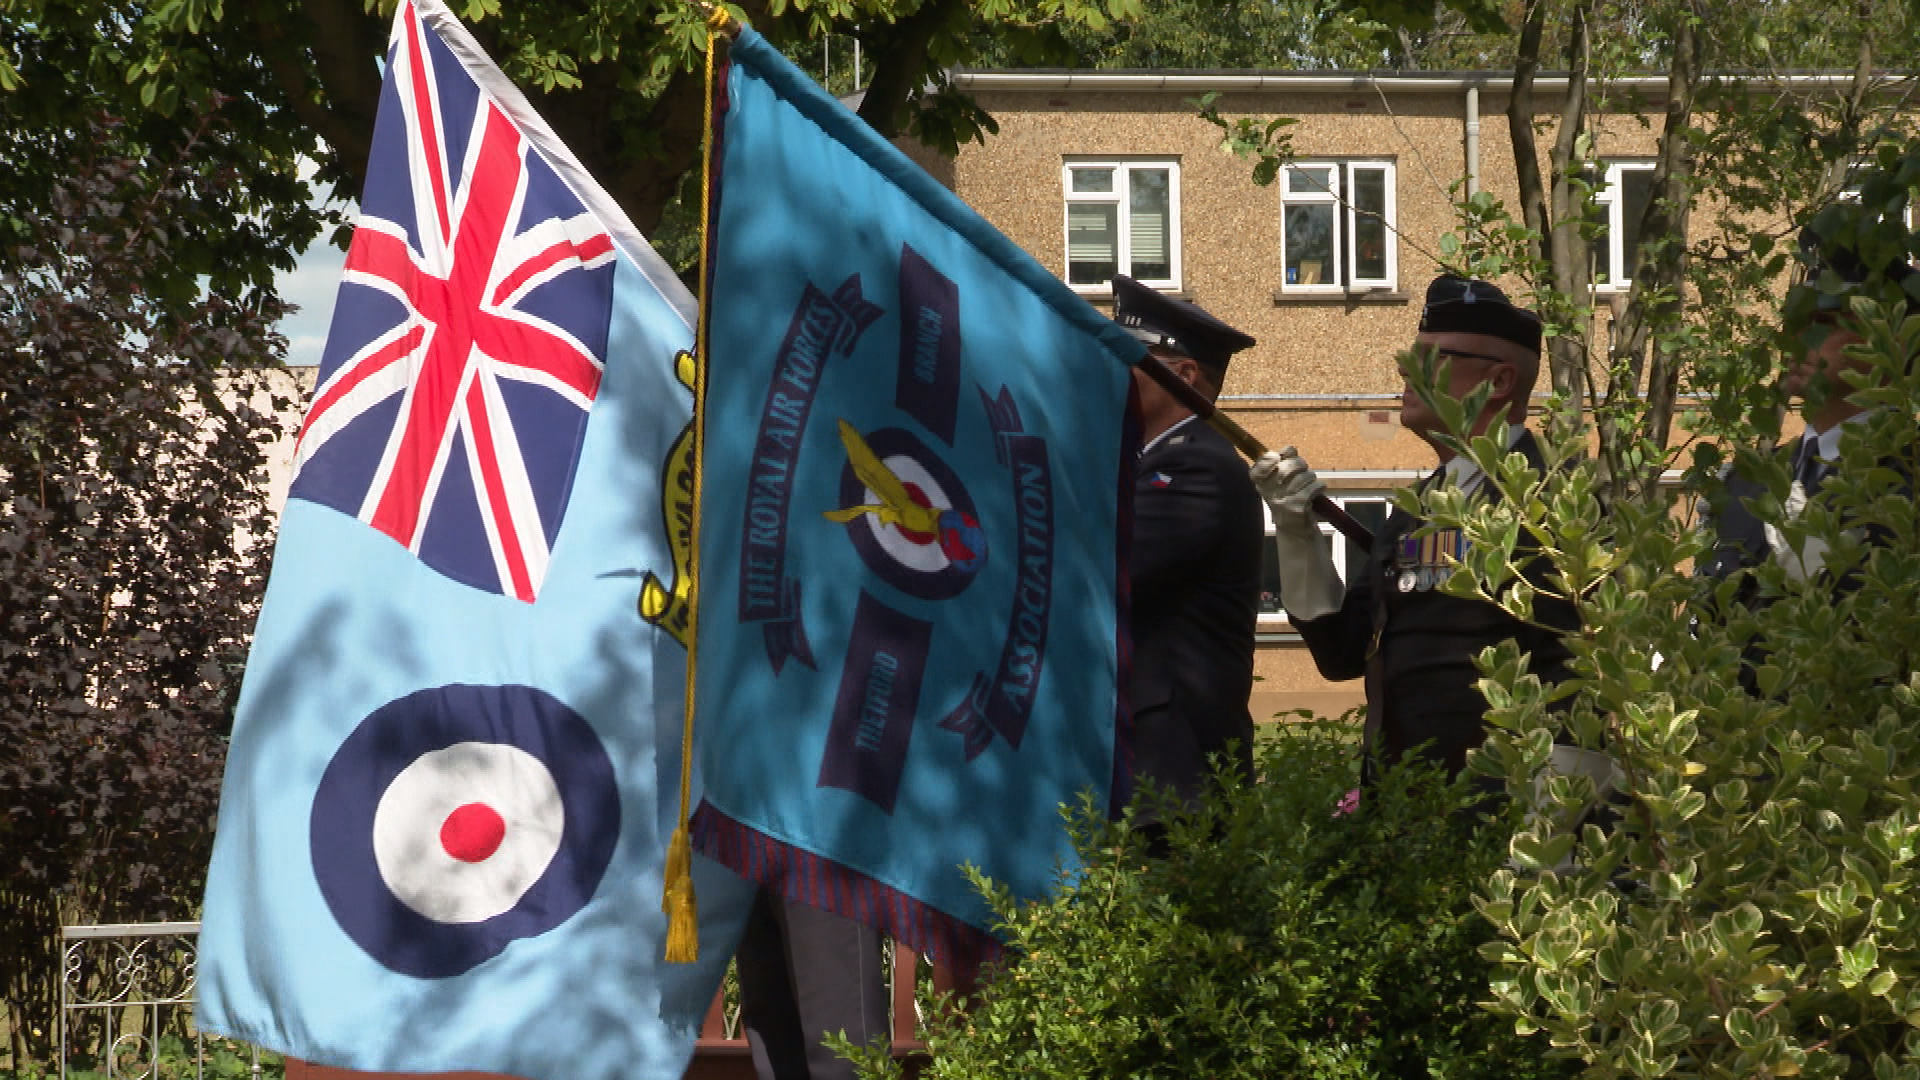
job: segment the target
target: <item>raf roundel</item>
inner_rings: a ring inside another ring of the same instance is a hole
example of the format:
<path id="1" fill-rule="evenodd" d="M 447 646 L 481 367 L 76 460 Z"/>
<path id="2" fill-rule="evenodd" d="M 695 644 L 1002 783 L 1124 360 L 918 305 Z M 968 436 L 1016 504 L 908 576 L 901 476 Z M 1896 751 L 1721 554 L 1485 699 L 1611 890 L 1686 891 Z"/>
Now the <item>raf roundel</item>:
<path id="1" fill-rule="evenodd" d="M 908 594 L 929 600 L 947 599 L 965 590 L 987 559 L 987 540 L 968 492 L 953 469 L 931 451 L 918 438 L 903 429 L 889 428 L 873 432 L 865 438 L 884 466 L 896 477 L 914 503 L 937 511 L 937 532 L 920 532 L 881 521 L 877 515 L 864 516 L 853 523 L 847 532 L 864 563 L 883 580 Z M 842 473 L 840 496 L 842 505 L 872 504 L 881 501 L 849 465 Z"/>
<path id="2" fill-rule="evenodd" d="M 610 861 L 621 823 L 618 790 L 610 760 L 597 735 L 582 717 L 550 695 L 531 687 L 450 685 L 410 693 L 372 712 L 344 741 L 324 772 L 314 798 L 309 830 L 313 866 L 322 895 L 341 928 L 376 961 L 397 972 L 427 979 L 460 975 L 502 952 L 513 940 L 538 936 L 564 923 L 592 898 Z"/>

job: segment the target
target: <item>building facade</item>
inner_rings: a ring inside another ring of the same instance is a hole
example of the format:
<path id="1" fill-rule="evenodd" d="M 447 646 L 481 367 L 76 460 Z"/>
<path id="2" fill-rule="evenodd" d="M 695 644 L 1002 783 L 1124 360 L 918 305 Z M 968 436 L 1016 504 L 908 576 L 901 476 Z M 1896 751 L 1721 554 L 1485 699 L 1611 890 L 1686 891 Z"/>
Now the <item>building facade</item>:
<path id="1" fill-rule="evenodd" d="M 1363 522 L 1377 527 L 1387 515 L 1387 494 L 1432 469 L 1432 452 L 1398 425 L 1401 384 L 1394 358 L 1414 337 L 1425 287 L 1437 271 L 1440 237 L 1456 227 L 1455 199 L 1482 187 L 1518 213 L 1518 192 L 1507 118 L 1509 76 L 975 72 L 954 77 L 998 121 L 999 133 L 931 167 L 958 195 L 1099 307 L 1110 303 L 1107 279 L 1118 271 L 1200 304 L 1258 339 L 1231 367 L 1221 405 L 1269 446 L 1295 445 L 1328 483 L 1330 495 Z M 1665 83 L 1641 79 L 1635 89 L 1643 114 L 1594 117 L 1607 239 L 1595 247 L 1597 293 L 1624 293 L 1638 216 L 1648 197 Z M 1287 620 L 1270 558 L 1260 629 L 1254 714 L 1262 719 L 1299 708 L 1332 716 L 1363 701 L 1361 684 L 1323 681 Z M 1224 151 L 1221 130 L 1200 117 L 1196 98 L 1213 91 L 1224 116 L 1287 117 L 1294 159 L 1268 187 L 1254 183 L 1251 161 Z M 1542 122 L 1558 108 L 1565 82 L 1541 78 L 1535 88 Z M 1342 570 L 1359 552 L 1327 530 Z M 1537 145 L 1544 162 L 1552 132 L 1545 129 Z"/>

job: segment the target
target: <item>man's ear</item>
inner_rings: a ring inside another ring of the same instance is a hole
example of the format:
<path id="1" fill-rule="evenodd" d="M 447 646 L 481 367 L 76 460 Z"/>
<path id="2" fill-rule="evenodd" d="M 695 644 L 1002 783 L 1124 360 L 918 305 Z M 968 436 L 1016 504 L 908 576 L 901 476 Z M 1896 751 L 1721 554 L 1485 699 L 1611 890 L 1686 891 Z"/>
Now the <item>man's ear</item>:
<path id="1" fill-rule="evenodd" d="M 1508 362 L 1495 364 L 1487 380 L 1491 387 L 1490 401 L 1511 404 L 1519 379 L 1518 366 Z"/>
<path id="2" fill-rule="evenodd" d="M 1194 374 L 1190 382 L 1198 390 L 1210 401 L 1217 399 L 1224 381 L 1224 374 L 1196 362 L 1194 362 Z"/>

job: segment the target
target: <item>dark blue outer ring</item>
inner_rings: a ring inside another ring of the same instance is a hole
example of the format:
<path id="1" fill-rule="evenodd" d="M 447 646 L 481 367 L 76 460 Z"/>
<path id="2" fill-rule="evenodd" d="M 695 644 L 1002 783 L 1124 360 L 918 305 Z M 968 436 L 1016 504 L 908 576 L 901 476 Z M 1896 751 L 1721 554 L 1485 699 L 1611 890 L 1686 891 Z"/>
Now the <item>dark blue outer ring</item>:
<path id="1" fill-rule="evenodd" d="M 975 579 L 975 570 L 964 570 L 952 563 L 935 572 L 917 571 L 898 562 L 881 545 L 868 528 L 857 520 L 845 529 L 855 549 L 869 570 L 901 592 L 928 601 L 944 600 L 962 593 Z M 911 432 L 898 428 L 882 428 L 863 437 L 877 458 L 883 459 L 895 455 L 910 457 L 922 465 L 940 486 L 955 508 L 976 522 L 980 520 L 969 493 L 956 472 Z M 856 506 L 864 502 L 866 488 L 849 463 L 843 467 L 840 488 L 840 506 Z"/>
<path id="2" fill-rule="evenodd" d="M 321 893 L 341 928 L 376 961 L 399 974 L 431 979 L 461 975 L 502 952 L 514 940 L 540 935 L 564 923 L 592 898 L 608 866 L 620 833 L 620 799 L 613 766 L 598 736 L 582 716 L 546 692 L 524 685 L 486 686 L 455 684 L 416 691 L 386 704 L 366 717 L 341 745 L 324 772 L 313 799 L 309 833 L 312 864 Z M 385 884 L 375 860 L 372 831 L 379 799 L 400 772 L 423 754 L 466 741 L 512 745 L 532 755 L 548 768 L 559 793 L 565 817 L 559 849 L 543 874 L 509 911 L 474 924 L 445 924 L 428 918 L 405 906 Z"/>

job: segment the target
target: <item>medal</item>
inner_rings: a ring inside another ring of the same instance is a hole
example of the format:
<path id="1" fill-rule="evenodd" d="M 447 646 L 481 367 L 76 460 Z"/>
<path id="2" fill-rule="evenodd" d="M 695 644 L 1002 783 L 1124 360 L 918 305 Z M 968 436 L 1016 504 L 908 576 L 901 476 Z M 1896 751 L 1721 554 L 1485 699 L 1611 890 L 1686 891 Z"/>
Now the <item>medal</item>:
<path id="1" fill-rule="evenodd" d="M 1411 592 L 1415 589 L 1417 582 L 1417 575 L 1411 568 L 1401 571 L 1398 581 L 1399 591 L 1406 593 Z"/>

